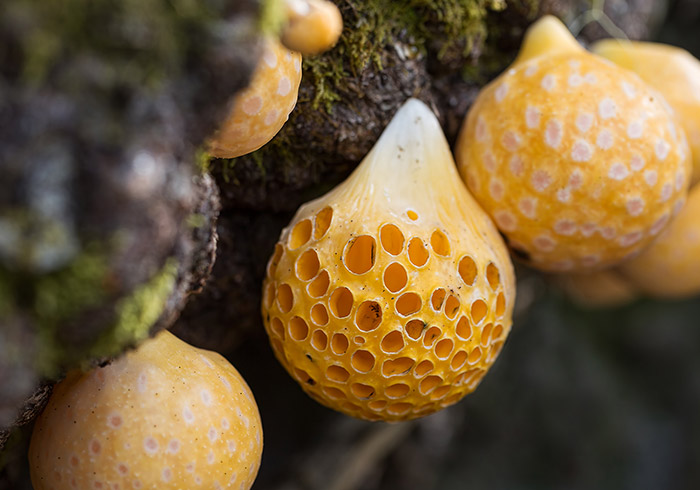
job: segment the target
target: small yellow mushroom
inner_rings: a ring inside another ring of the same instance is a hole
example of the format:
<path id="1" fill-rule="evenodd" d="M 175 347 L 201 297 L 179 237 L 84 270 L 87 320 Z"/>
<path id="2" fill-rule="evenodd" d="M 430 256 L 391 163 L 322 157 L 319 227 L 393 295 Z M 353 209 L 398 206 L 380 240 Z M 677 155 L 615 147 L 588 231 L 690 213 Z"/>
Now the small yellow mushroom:
<path id="1" fill-rule="evenodd" d="M 683 129 L 679 126 L 663 98 L 634 74 L 583 50 L 557 19 L 546 17 L 531 27 L 516 63 L 481 92 L 468 114 L 457 143 L 456 156 L 461 173 L 473 195 L 495 222 L 518 257 L 535 267 L 549 271 L 579 271 L 605 268 L 633 255 L 653 241 L 683 204 L 691 171 L 690 154 Z"/>
<path id="2" fill-rule="evenodd" d="M 409 100 L 399 111 L 365 159 L 347 180 L 324 196 L 301 207 L 282 234 L 268 265 L 262 304 L 263 320 L 277 358 L 310 396 L 324 404 L 352 416 L 372 420 L 407 420 L 431 413 L 456 402 L 474 390 L 497 357 L 509 331 L 515 295 L 514 273 L 507 250 L 494 225 L 467 191 L 457 171 L 445 137 L 434 114 L 421 101 Z"/>
<path id="3" fill-rule="evenodd" d="M 663 95 L 674 110 L 681 125 L 685 130 L 693 157 L 693 170 L 692 183 L 700 181 L 700 61 L 684 49 L 667 45 L 647 42 L 635 42 L 615 40 L 606 40 L 596 43 L 592 48 L 593 52 L 612 61 L 618 65 L 634 72 Z"/>
<path id="4" fill-rule="evenodd" d="M 234 97 L 228 116 L 218 130 L 208 142 L 208 150 L 211 155 L 218 158 L 235 158 L 259 149 L 273 138 L 283 126 L 296 104 L 302 74 L 301 65 L 301 55 L 287 49 L 276 40 L 267 39 L 262 57 L 254 73 L 249 86 Z"/>
<path id="5" fill-rule="evenodd" d="M 620 269 L 635 287 L 652 297 L 665 298 L 682 298 L 700 294 L 700 186 L 696 186 L 691 189 L 686 205 L 659 238 L 638 256 L 622 265 Z"/>
<path id="6" fill-rule="evenodd" d="M 341 14 L 337 6 L 328 0 L 286 0 L 287 8 L 287 22 L 283 29 L 281 40 L 286 47 L 306 55 L 318 54 L 331 48 L 335 45 L 340 37 L 343 27 L 343 22 Z"/>

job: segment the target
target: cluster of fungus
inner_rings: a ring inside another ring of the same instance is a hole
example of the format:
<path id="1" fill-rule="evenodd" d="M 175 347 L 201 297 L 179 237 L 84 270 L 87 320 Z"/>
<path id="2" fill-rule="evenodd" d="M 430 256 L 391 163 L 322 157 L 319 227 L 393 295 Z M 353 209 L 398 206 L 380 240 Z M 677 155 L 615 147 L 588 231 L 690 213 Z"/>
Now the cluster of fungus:
<path id="1" fill-rule="evenodd" d="M 512 67 L 483 90 L 470 110 L 458 141 L 456 156 L 462 174 L 475 197 L 505 235 L 515 254 L 537 268 L 552 271 L 580 270 L 610 266 L 634 255 L 651 243 L 683 206 L 691 171 L 689 151 L 685 135 L 664 98 L 631 72 L 583 50 L 558 20 L 548 17 L 539 21 L 528 32 L 520 55 Z"/>
<path id="2" fill-rule="evenodd" d="M 47 406 L 36 422 L 29 451 L 31 478 L 35 490 L 114 489 L 137 489 L 224 488 L 247 489 L 251 487 L 259 467 L 262 449 L 262 435 L 260 417 L 252 393 L 239 373 L 219 354 L 194 348 L 163 330 L 155 337 L 111 364 L 88 372 L 72 371 L 57 385 Z"/>
<path id="3" fill-rule="evenodd" d="M 263 319 L 277 358 L 310 395 L 322 403 L 350 415 L 371 420 L 403 420 L 429 414 L 455 402 L 474 389 L 498 355 L 510 327 L 514 295 L 513 271 L 506 248 L 489 219 L 478 207 L 462 184 L 437 119 L 423 103 L 412 99 L 401 108 L 372 151 L 349 179 L 325 196 L 302 206 L 282 235 L 269 262 L 263 293 Z"/>

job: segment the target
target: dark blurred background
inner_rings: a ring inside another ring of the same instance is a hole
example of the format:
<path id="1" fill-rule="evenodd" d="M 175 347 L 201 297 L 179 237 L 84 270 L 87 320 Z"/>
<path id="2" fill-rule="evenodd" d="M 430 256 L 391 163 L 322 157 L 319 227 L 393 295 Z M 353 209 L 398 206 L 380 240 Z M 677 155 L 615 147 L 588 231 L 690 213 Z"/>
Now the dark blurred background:
<path id="1" fill-rule="evenodd" d="M 355 420 L 324 408 L 307 397 L 274 359 L 261 323 L 254 325 L 222 352 L 250 383 L 262 414 L 265 438 L 262 466 L 254 488 L 260 490 L 593 489 L 700 489 L 700 299 L 675 302 L 641 300 L 617 309 L 586 311 L 570 302 L 557 287 L 535 273 L 519 267 L 518 305 L 512 332 L 496 364 L 476 392 L 458 404 L 425 419 L 401 424 L 371 423 Z M 700 0 L 669 0 L 666 15 L 650 38 L 679 46 L 700 57 Z M 226 229 L 248 229 L 250 245 L 237 243 L 256 263 L 264 264 L 279 230 L 292 216 L 287 210 L 267 215 L 265 224 L 232 213 L 220 219 L 220 246 L 233 243 Z M 31 429 L 26 428 L 7 443 L 16 450 L 0 454 L 0 467 L 4 467 L 6 488 L 29 489 L 21 438 Z M 648 0 L 608 0 L 606 9 L 617 10 L 656 2 Z M 180 326 L 197 321 L 207 323 L 207 313 L 195 308 L 190 316 L 186 309 Z M 245 308 L 219 297 L 221 309 Z M 596 25 L 587 27 L 591 37 L 598 37 Z M 219 254 L 219 263 L 238 260 Z M 256 322 L 244 316 L 240 323 Z"/>

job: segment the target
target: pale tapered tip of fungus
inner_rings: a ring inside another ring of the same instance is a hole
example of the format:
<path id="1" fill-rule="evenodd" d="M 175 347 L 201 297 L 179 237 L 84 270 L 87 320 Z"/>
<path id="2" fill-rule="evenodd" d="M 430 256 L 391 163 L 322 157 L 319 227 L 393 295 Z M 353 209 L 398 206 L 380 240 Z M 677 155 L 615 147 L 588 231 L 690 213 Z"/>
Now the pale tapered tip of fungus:
<path id="1" fill-rule="evenodd" d="M 457 142 L 456 156 L 463 178 L 479 203 L 490 214 L 518 257 L 537 268 L 554 272 L 581 271 L 608 267 L 634 255 L 656 238 L 685 199 L 690 173 L 690 154 L 685 135 L 663 97 L 631 72 L 582 50 L 564 53 L 556 49 L 552 55 L 545 53 L 513 66 L 483 90 L 470 110 Z"/>
<path id="2" fill-rule="evenodd" d="M 336 5 L 326 0 L 286 0 L 287 10 L 287 20 L 282 32 L 281 40 L 288 48 L 306 55 L 318 54 L 333 47 L 339 39 L 343 28 L 343 21 L 340 11 Z"/>
<path id="3" fill-rule="evenodd" d="M 548 15 L 543 17 L 536 22 L 527 30 L 517 57 L 511 67 L 521 64 L 541 55 L 545 54 L 549 55 L 561 53 L 577 53 L 583 51 L 583 49 L 572 35 L 564 24 L 558 18 Z"/>
<path id="4" fill-rule="evenodd" d="M 287 49 L 277 40 L 266 39 L 263 53 L 248 87 L 234 97 L 226 119 L 207 143 L 208 150 L 211 156 L 219 158 L 235 158 L 259 149 L 273 138 L 283 126 L 296 104 L 302 73 L 301 54 Z"/>
<path id="5" fill-rule="evenodd" d="M 343 413 L 370 420 L 396 421 L 421 417 L 452 404 L 474 390 L 497 357 L 510 330 L 515 291 L 513 271 L 506 248 L 491 221 L 474 201 L 461 181 L 442 130 L 432 111 L 419 100 L 409 100 L 396 114 L 372 150 L 347 180 L 323 197 L 302 206 L 280 237 L 269 263 L 264 285 L 263 320 L 276 356 L 307 393 L 320 402 Z"/>
<path id="6" fill-rule="evenodd" d="M 191 347 L 165 330 L 109 365 L 88 372 L 72 371 L 55 388 L 47 406 L 37 420 L 33 432 L 29 452 L 31 480 L 35 490 L 76 490 L 219 488 L 249 489 L 255 479 L 260 462 L 263 442 L 260 417 L 252 393 L 239 373 L 221 355 Z"/>
<path id="7" fill-rule="evenodd" d="M 680 125 L 685 131 L 693 158 L 693 183 L 700 181 L 700 61 L 684 49 L 657 43 L 614 40 L 605 40 L 595 43 L 591 48 L 593 52 L 639 75 L 644 81 L 662 94 L 674 111 Z"/>

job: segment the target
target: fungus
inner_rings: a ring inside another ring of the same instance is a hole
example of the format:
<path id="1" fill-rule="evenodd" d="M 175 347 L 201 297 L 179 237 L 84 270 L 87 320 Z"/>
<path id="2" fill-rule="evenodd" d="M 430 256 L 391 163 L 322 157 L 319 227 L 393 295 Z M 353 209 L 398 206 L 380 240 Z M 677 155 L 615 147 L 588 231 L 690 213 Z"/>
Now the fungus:
<path id="1" fill-rule="evenodd" d="M 633 285 L 648 295 L 660 298 L 680 298 L 689 297 L 700 293 L 700 219 L 700 186 L 696 186 L 691 189 L 687 202 L 684 207 L 678 209 L 678 214 L 658 239 L 636 257 L 621 265 L 620 270 Z"/>
<path id="2" fill-rule="evenodd" d="M 663 98 L 634 74 L 587 52 L 579 46 L 559 21 L 547 16 L 530 28 L 521 52 L 513 66 L 483 90 L 470 110 L 458 139 L 456 156 L 463 178 L 479 203 L 493 218 L 517 256 L 526 258 L 533 267 L 555 272 L 603 268 L 619 262 L 644 248 L 656 238 L 673 209 L 684 200 L 691 170 L 689 152 L 684 132 L 676 123 Z"/>
<path id="3" fill-rule="evenodd" d="M 700 181 L 700 61 L 684 49 L 662 44 L 646 42 L 635 42 L 615 40 L 602 40 L 592 46 L 592 51 L 622 67 L 632 71 L 638 75 L 649 85 L 660 92 L 674 110 L 680 124 L 685 130 L 692 154 L 693 168 L 692 183 Z"/>
<path id="4" fill-rule="evenodd" d="M 618 307 L 629 303 L 639 297 L 639 291 L 615 268 L 585 273 L 577 273 L 556 275 L 552 279 L 567 295 L 571 300 L 580 306 L 589 309 Z"/>
<path id="5" fill-rule="evenodd" d="M 161 331 L 157 336 L 108 366 L 87 372 L 73 371 L 57 384 L 46 408 L 36 421 L 29 450 L 31 478 L 35 490 L 139 488 L 171 489 L 204 486 L 208 488 L 251 488 L 260 463 L 262 447 L 261 421 L 253 396 L 240 374 L 221 355 L 192 347 L 166 331 Z"/>
<path id="6" fill-rule="evenodd" d="M 327 0 L 286 0 L 287 12 L 287 22 L 283 29 L 281 39 L 288 48 L 306 55 L 312 55 L 321 53 L 333 47 L 340 37 L 343 27 L 343 21 L 340 11 L 336 5 Z"/>
<path id="7" fill-rule="evenodd" d="M 248 87 L 233 98 L 230 110 L 225 120 L 207 144 L 209 152 L 214 158 L 234 158 L 255 151 L 271 140 L 283 126 L 296 104 L 301 77 L 301 55 L 285 48 L 277 40 L 267 39 L 265 45 L 263 54 Z"/>
<path id="8" fill-rule="evenodd" d="M 399 111 L 355 172 L 343 183 L 323 197 L 303 205 L 281 235 L 265 279 L 264 290 L 290 288 L 289 305 L 271 301 L 262 302 L 263 320 L 277 357 L 291 375 L 303 370 L 308 376 L 299 383 L 314 399 L 352 416 L 374 420 L 403 420 L 423 416 L 455 402 L 474 390 L 498 354 L 510 328 L 515 292 L 514 275 L 508 252 L 493 223 L 472 198 L 460 178 L 438 120 L 422 102 L 410 99 Z M 311 335 L 289 337 L 279 325 L 291 325 L 298 318 L 318 326 L 330 343 L 319 345 Z M 313 250 L 315 279 L 294 272 L 305 266 L 309 252 Z M 308 286 L 323 278 L 323 291 Z M 319 306 L 330 314 L 317 322 Z M 429 372 L 432 380 L 423 381 Z"/>

